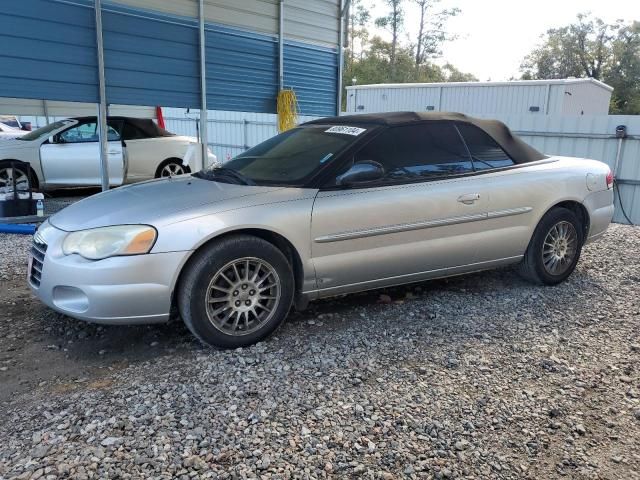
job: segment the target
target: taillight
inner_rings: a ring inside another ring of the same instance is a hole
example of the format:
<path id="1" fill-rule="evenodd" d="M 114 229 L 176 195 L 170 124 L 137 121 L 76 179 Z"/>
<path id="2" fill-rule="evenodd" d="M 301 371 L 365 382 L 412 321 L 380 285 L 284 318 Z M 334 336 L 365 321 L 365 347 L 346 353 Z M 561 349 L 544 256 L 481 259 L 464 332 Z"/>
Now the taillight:
<path id="1" fill-rule="evenodd" d="M 606 181 L 607 187 L 608 189 L 612 189 L 614 184 L 614 176 L 612 171 L 610 169 L 606 177 Z"/>

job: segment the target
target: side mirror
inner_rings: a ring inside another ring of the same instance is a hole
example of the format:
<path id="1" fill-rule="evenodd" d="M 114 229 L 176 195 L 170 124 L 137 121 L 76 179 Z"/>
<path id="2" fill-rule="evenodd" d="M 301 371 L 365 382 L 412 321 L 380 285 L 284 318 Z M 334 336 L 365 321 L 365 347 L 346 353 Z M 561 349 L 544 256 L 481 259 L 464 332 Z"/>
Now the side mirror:
<path id="1" fill-rule="evenodd" d="M 370 160 L 362 161 L 355 164 L 345 173 L 337 177 L 337 185 L 341 185 L 343 186 L 374 181 L 383 178 L 385 174 L 384 168 L 380 163 Z"/>
<path id="2" fill-rule="evenodd" d="M 48 138 L 48 142 L 49 144 L 53 144 L 57 142 L 55 142 L 55 137 L 53 136 L 49 136 Z"/>

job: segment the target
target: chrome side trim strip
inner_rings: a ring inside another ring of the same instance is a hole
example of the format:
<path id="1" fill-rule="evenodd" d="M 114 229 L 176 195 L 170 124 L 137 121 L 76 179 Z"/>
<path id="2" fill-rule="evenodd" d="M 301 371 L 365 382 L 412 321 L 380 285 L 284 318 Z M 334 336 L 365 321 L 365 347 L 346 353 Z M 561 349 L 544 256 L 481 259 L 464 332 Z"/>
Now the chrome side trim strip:
<path id="1" fill-rule="evenodd" d="M 350 231 L 319 237 L 315 239 L 315 243 L 326 243 L 353 239 L 403 232 L 415 230 L 470 222 L 482 220 L 488 218 L 486 213 L 477 214 L 420 222 L 408 224 L 399 224 L 364 230 Z"/>
<path id="2" fill-rule="evenodd" d="M 515 215 L 523 214 L 532 211 L 532 207 L 521 207 L 518 208 L 460 216 L 407 224 L 398 224 L 363 230 L 349 231 L 318 237 L 313 240 L 317 243 L 327 243 L 355 239 L 397 233 L 443 226 L 447 226 L 478 221 Z"/>
<path id="3" fill-rule="evenodd" d="M 490 212 L 488 214 L 488 219 L 510 216 L 518 215 L 531 212 L 534 209 L 531 207 L 520 207 L 518 208 L 508 209 Z"/>

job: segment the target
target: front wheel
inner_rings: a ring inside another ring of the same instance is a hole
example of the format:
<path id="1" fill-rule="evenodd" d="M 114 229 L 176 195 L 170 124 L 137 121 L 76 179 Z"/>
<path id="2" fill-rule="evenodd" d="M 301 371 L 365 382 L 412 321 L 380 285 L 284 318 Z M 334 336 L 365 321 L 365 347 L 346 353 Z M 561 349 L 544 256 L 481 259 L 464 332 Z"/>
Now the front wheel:
<path id="1" fill-rule="evenodd" d="M 583 242 L 582 233 L 582 226 L 576 215 L 570 210 L 559 207 L 553 209 L 544 216 L 536 228 L 520 267 L 520 272 L 524 278 L 538 284 L 547 285 L 555 285 L 567 279 L 574 270 L 580 257 Z"/>
<path id="2" fill-rule="evenodd" d="M 206 247 L 191 260 L 179 285 L 178 306 L 185 324 L 198 339 L 209 345 L 225 348 L 243 347 L 256 343 L 271 334 L 286 318 L 293 300 L 294 284 L 291 266 L 282 252 L 272 244 L 259 238 L 245 235 L 222 238 Z"/>
<path id="3" fill-rule="evenodd" d="M 0 188 L 7 187 L 12 187 L 14 179 L 17 187 L 20 189 L 27 189 L 30 185 L 28 172 L 24 171 L 18 167 L 12 168 L 11 162 L 0 162 Z"/>

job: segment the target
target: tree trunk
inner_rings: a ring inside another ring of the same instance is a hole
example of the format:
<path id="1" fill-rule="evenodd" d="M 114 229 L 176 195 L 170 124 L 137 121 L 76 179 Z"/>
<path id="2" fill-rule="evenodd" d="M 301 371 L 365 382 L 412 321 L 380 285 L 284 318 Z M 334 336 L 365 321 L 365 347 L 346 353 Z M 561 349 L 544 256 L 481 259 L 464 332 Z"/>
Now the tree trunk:
<path id="1" fill-rule="evenodd" d="M 399 16 L 399 9 L 398 2 L 394 2 L 393 6 L 392 27 L 392 37 L 391 56 L 390 60 L 391 64 L 391 72 L 392 80 L 396 81 L 395 80 L 396 70 L 396 53 L 398 41 L 398 32 L 400 19 Z"/>
<path id="2" fill-rule="evenodd" d="M 417 39 L 416 54 L 415 61 L 416 71 L 422 62 L 421 55 L 422 57 L 422 48 L 424 32 L 425 3 L 418 3 L 421 8 L 421 14 L 419 30 Z"/>

